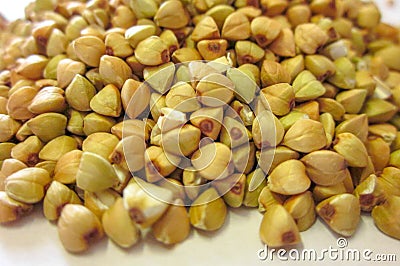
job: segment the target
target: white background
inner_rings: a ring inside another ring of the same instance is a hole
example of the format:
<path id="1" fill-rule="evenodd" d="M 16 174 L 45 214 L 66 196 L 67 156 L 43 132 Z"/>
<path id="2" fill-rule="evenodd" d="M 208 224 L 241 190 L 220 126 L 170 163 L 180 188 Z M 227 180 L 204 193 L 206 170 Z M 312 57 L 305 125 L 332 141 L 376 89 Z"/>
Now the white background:
<path id="1" fill-rule="evenodd" d="M 282 265 L 288 262 L 272 261 L 260 261 L 257 256 L 257 251 L 263 247 L 258 236 L 259 225 L 262 217 L 255 209 L 244 209 L 230 211 L 225 226 L 216 233 L 201 233 L 193 231 L 188 240 L 176 246 L 167 248 L 157 242 L 150 236 L 145 237 L 145 240 L 128 250 L 124 250 L 117 247 L 110 241 L 104 240 L 94 246 L 85 254 L 77 255 L 71 255 L 63 249 L 58 239 L 56 226 L 45 220 L 39 207 L 36 207 L 35 213 L 16 223 L 6 226 L 0 226 L 0 266 L 11 265 L 132 265 L 263 265 Z M 384 235 L 374 226 L 371 217 L 363 215 L 358 229 L 354 237 L 348 239 L 348 248 L 363 250 L 370 249 L 375 253 L 391 253 L 397 255 L 397 263 L 352 262 L 351 265 L 370 265 L 374 264 L 387 265 L 399 265 L 400 257 L 400 242 Z M 338 236 L 331 232 L 319 219 L 312 228 L 301 234 L 304 248 L 314 248 L 318 250 L 331 246 L 337 249 L 336 242 Z M 11 20 L 23 16 L 23 9 L 28 1 L 24 0 L 1 0 L 0 11 Z M 395 6 L 384 11 L 384 19 L 400 26 L 399 5 L 398 0 Z M 333 262 L 328 259 L 321 263 L 299 262 L 294 265 L 332 265 L 345 262 Z M 386 1 L 381 0 L 377 3 L 382 6 Z"/>

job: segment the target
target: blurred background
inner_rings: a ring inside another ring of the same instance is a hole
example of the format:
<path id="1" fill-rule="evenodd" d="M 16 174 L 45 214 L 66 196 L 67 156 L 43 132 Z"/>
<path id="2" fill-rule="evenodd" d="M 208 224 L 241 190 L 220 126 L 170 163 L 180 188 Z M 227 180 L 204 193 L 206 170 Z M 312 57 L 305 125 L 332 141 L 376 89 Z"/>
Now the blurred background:
<path id="1" fill-rule="evenodd" d="M 396 26 L 400 26 L 400 0 L 375 0 L 374 2 L 379 6 L 382 11 L 383 15 L 383 21 L 390 23 Z M 18 18 L 24 17 L 24 9 L 27 4 L 34 0 L 1 0 L 1 8 L 0 13 L 9 20 L 14 20 Z"/>

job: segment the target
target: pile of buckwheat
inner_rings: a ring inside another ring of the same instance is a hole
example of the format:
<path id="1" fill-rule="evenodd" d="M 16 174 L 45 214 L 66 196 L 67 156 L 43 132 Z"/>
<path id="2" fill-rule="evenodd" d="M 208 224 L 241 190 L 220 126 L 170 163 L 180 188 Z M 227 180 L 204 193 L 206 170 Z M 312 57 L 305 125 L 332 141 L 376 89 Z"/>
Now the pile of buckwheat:
<path id="1" fill-rule="evenodd" d="M 0 18 L 0 223 L 5 225 L 21 219 L 39 203 L 47 220 L 56 222 L 60 239 L 65 249 L 71 252 L 82 252 L 105 235 L 122 248 L 132 247 L 146 233 L 167 245 L 179 243 L 187 238 L 192 229 L 214 231 L 222 227 L 230 208 L 251 207 L 262 213 L 259 233 L 262 241 L 272 248 L 301 243 L 300 232 L 311 228 L 318 215 L 332 231 L 346 237 L 355 234 L 362 212 L 369 212 L 380 231 L 400 240 L 400 59 L 400 29 L 380 22 L 381 14 L 373 2 L 358 0 L 127 0 L 36 0 L 25 8 L 25 18 L 10 22 Z"/>

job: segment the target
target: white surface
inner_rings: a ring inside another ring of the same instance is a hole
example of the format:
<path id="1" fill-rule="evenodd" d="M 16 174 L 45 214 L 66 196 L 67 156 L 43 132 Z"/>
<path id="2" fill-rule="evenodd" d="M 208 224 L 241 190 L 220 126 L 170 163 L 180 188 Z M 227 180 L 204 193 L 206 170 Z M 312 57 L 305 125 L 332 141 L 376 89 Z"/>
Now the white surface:
<path id="1" fill-rule="evenodd" d="M 385 23 L 390 23 L 396 26 L 400 26 L 400 18 L 399 14 L 400 8 L 400 0 L 397 0 L 393 1 L 393 6 L 389 6 L 388 4 L 389 0 L 376 0 L 377 5 L 379 6 L 380 10 L 383 10 L 383 14 L 382 21 L 387 22 Z"/>
<path id="2" fill-rule="evenodd" d="M 214 233 L 199 233 L 193 229 L 189 238 L 181 244 L 168 248 L 157 242 L 150 234 L 138 244 L 127 250 L 119 248 L 109 240 L 104 240 L 92 246 L 88 252 L 78 255 L 72 255 L 64 250 L 58 238 L 56 226 L 46 221 L 41 213 L 41 208 L 37 208 L 35 213 L 14 224 L 0 227 L 0 265 L 78 265 L 83 266 L 88 265 L 169 265 L 174 266 L 183 265 L 282 265 L 287 262 L 280 261 L 276 258 L 272 261 L 268 260 L 262 261 L 258 259 L 257 251 L 264 247 L 258 237 L 258 230 L 262 215 L 254 209 L 247 209 L 243 208 L 229 212 L 229 216 L 226 223 L 222 229 Z M 397 254 L 397 263 L 400 261 L 399 241 L 389 238 L 378 231 L 373 224 L 371 217 L 363 216 L 357 232 L 354 237 L 348 239 L 348 249 L 370 249 L 374 253 Z M 338 237 L 317 219 L 317 223 L 308 231 L 301 233 L 304 248 L 319 251 L 330 246 L 338 248 L 336 241 Z M 293 262 L 294 265 L 332 265 L 344 262 L 326 259 L 322 262 Z M 376 262 L 354 261 L 350 265 L 365 265 L 379 264 Z M 388 262 L 382 265 L 399 265 L 393 262 Z"/>
<path id="3" fill-rule="evenodd" d="M 0 266 L 17 265 L 121 265 L 225 265 L 282 265 L 288 262 L 283 262 L 276 259 L 271 262 L 270 260 L 260 261 L 257 255 L 258 250 L 264 247 L 258 236 L 258 231 L 262 216 L 254 209 L 242 209 L 230 211 L 227 221 L 223 228 L 215 233 L 200 233 L 193 230 L 188 240 L 173 247 L 167 248 L 155 241 L 151 236 L 147 236 L 144 241 L 127 250 L 120 249 L 109 240 L 104 240 L 95 245 L 86 253 L 79 255 L 72 255 L 65 251 L 58 239 L 56 226 L 46 221 L 38 205 L 34 214 L 28 216 L 16 223 L 6 226 L 0 226 Z M 379 232 L 368 215 L 363 215 L 359 228 L 354 237 L 348 239 L 348 248 L 361 250 L 370 249 L 375 253 L 397 254 L 397 262 L 380 263 L 376 262 L 351 262 L 350 265 L 370 265 L 374 264 L 387 265 L 399 265 L 400 257 L 400 242 L 386 236 Z M 304 247 L 308 249 L 313 248 L 319 251 L 330 246 L 337 249 L 336 240 L 338 236 L 332 233 L 321 221 L 317 220 L 317 224 L 307 231 L 301 234 Z M 24 15 L 23 8 L 29 0 L 1 0 L 1 12 L 11 20 Z M 400 18 L 393 8 L 385 12 L 385 20 L 400 25 Z M 322 262 L 295 262 L 294 265 L 332 265 L 347 262 L 326 260 Z M 384 4 L 385 0 L 378 0 L 378 4 Z M 399 0 L 395 8 L 399 9 Z"/>
<path id="4" fill-rule="evenodd" d="M 13 20 L 24 17 L 24 9 L 27 4 L 33 1 L 34 0 L 1 0 L 1 4 L 0 13 L 9 20 Z"/>

